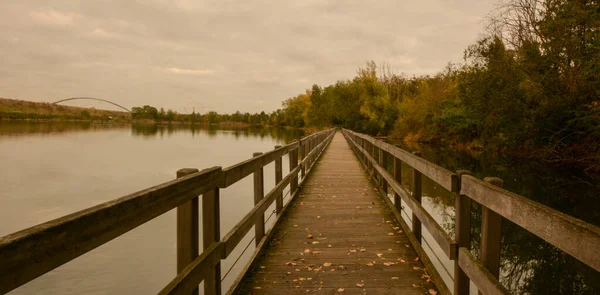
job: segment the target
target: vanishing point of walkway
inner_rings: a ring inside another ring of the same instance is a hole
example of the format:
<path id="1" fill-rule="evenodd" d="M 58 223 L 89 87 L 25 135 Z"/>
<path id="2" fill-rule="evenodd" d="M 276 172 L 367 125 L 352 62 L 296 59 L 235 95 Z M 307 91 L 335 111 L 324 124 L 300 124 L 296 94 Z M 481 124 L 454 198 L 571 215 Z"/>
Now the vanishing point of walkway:
<path id="1" fill-rule="evenodd" d="M 273 237 L 264 253 L 246 275 L 238 290 L 238 294 L 284 294 L 288 293 L 321 294 L 436 294 L 435 289 L 409 241 L 351 149 L 342 134 L 338 132 L 302 186 L 300 193 L 276 229 Z"/>

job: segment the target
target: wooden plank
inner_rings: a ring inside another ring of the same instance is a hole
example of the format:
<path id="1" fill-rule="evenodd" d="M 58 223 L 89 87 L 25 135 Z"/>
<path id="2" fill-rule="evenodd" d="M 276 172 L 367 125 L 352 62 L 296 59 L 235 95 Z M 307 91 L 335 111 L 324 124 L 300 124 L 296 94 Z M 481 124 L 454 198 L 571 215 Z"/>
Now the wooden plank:
<path id="1" fill-rule="evenodd" d="M 275 184 L 278 184 L 282 179 L 283 178 L 282 173 L 282 158 L 280 157 L 275 160 Z M 283 207 L 283 193 L 281 193 L 276 196 L 276 210 L 277 214 L 281 214 Z M 282 146 L 275 146 L 275 149 L 277 149 L 281 147 Z"/>
<path id="2" fill-rule="evenodd" d="M 344 130 L 384 150 L 390 154 L 416 169 L 424 175 L 451 192 L 455 184 L 452 180 L 454 173 L 444 168 L 419 157 L 415 156 L 408 152 L 397 147 L 366 135 L 354 132 L 350 130 Z"/>
<path id="3" fill-rule="evenodd" d="M 258 157 L 254 157 L 247 160 L 223 169 L 223 179 L 219 186 L 221 188 L 225 188 L 253 173 L 259 168 L 263 167 L 293 150 L 297 148 L 299 142 L 295 141 L 278 149 L 267 152 Z"/>
<path id="4" fill-rule="evenodd" d="M 471 176 L 462 176 L 461 193 L 468 196 L 479 203 L 541 238 L 600 272 L 600 256 L 597 249 L 600 244 L 600 228 L 573 217 L 567 215 L 521 196 L 497 187 Z"/>
<path id="5" fill-rule="evenodd" d="M 0 238 L 0 293 L 5 293 L 109 241 L 146 222 L 180 205 L 217 186 L 221 177 L 221 167 L 214 167 L 174 180 L 68 215 Z"/>
<path id="6" fill-rule="evenodd" d="M 224 257 L 225 260 L 233 250 L 245 236 L 255 223 L 255 219 L 258 214 L 263 214 L 273 201 L 276 195 L 281 192 L 290 182 L 294 174 L 298 174 L 300 168 L 297 167 L 290 173 L 261 200 L 252 210 L 225 235 L 221 241 L 225 244 Z"/>
<path id="7" fill-rule="evenodd" d="M 216 264 L 220 263 L 222 255 L 223 247 L 223 243 L 213 243 L 199 256 L 182 271 L 166 286 L 158 294 L 162 295 L 171 294 L 190 294 L 210 272 Z"/>
<path id="8" fill-rule="evenodd" d="M 350 280 L 358 279 L 351 285 L 358 290 L 370 293 L 380 290 L 383 283 L 369 285 L 369 278 L 379 278 L 389 283 L 391 287 L 387 292 L 394 292 L 402 290 L 395 286 L 394 281 L 413 288 L 404 290 L 421 294 L 436 288 L 432 283 L 422 279 L 423 265 L 420 260 L 416 261 L 412 260 L 416 255 L 414 249 L 405 247 L 406 235 L 398 232 L 399 226 L 390 211 L 374 191 L 371 183 L 360 173 L 342 178 L 329 177 L 329 181 L 347 184 L 352 182 L 352 186 L 334 185 L 321 188 L 321 184 L 318 180 L 324 175 L 334 176 L 345 171 L 361 171 L 359 162 L 352 156 L 352 152 L 339 133 L 333 137 L 331 143 L 312 170 L 310 175 L 279 225 L 270 241 L 264 254 L 247 273 L 235 294 L 247 294 L 251 292 L 263 294 L 280 294 L 288 289 L 282 289 L 283 280 L 270 280 L 279 274 L 287 276 L 287 272 L 278 272 L 287 267 L 290 275 L 307 278 L 318 275 L 315 271 L 304 267 L 286 266 L 286 262 L 291 261 L 302 253 L 303 257 L 315 267 L 321 267 L 318 282 L 331 293 L 331 286 L 338 284 L 349 284 Z M 370 267 L 366 265 L 367 261 L 362 265 L 367 284 L 362 288 L 355 287 L 360 281 L 359 277 L 345 276 L 346 269 L 338 268 L 354 260 L 356 256 L 370 254 L 370 261 L 377 261 L 378 267 Z M 331 202 L 333 206 L 340 205 L 339 209 L 319 208 L 312 202 Z M 372 209 L 353 206 L 351 202 L 364 198 Z M 354 218 L 341 222 L 330 219 L 332 213 L 339 214 Z M 306 249 L 317 251 L 321 247 L 328 249 L 346 249 L 346 251 L 334 251 L 322 250 L 322 253 L 306 253 Z M 320 187 L 320 194 L 305 194 L 305 190 L 314 190 Z M 402 263 L 397 259 L 411 257 L 410 263 Z M 336 263 L 334 267 L 324 266 L 330 259 Z M 379 265 L 384 262 L 397 262 L 384 267 Z M 351 199 L 341 198 L 350 194 L 357 195 Z M 349 157 L 355 161 L 338 161 Z M 367 248 L 366 252 L 361 252 L 361 247 Z M 374 243 L 383 246 L 378 249 Z M 411 286 L 418 283 L 418 289 Z M 381 258 L 376 254 L 381 250 Z M 354 289 L 346 289 L 349 294 Z M 348 252 L 352 248 L 356 253 Z M 266 274 L 269 269 L 275 270 Z M 398 276 L 402 279 L 391 279 Z M 363 195 L 363 187 L 367 189 Z M 260 280 L 258 286 L 255 279 Z M 294 285 L 290 290 L 296 290 Z"/>
<path id="9" fill-rule="evenodd" d="M 460 170 L 456 172 L 458 176 L 456 190 L 452 192 L 455 198 L 455 238 L 458 247 L 462 247 L 470 251 L 471 231 L 471 201 L 469 197 L 460 194 L 460 178 L 464 175 L 470 175 L 470 172 L 465 170 Z M 469 278 L 463 270 L 459 266 L 457 258 L 454 264 L 454 295 L 470 295 L 470 282 Z"/>
<path id="10" fill-rule="evenodd" d="M 264 178 L 263 167 L 261 166 L 255 170 L 253 178 L 254 182 L 253 184 L 254 190 L 254 204 L 255 206 L 260 203 L 263 198 L 264 194 Z M 254 226 L 255 230 L 255 240 L 257 246 L 260 241 L 265 233 L 265 224 L 264 211 L 259 213 L 255 214 L 255 222 Z M 253 154 L 254 157 L 259 157 L 262 153 L 258 152 Z"/>
<path id="11" fill-rule="evenodd" d="M 198 256 L 199 250 L 199 201 L 197 196 L 189 201 L 177 207 L 177 273 L 181 272 L 190 263 Z M 198 172 L 198 169 L 186 168 L 177 171 L 177 179 Z M 198 287 L 187 294 L 199 294 Z"/>
<path id="12" fill-rule="evenodd" d="M 401 162 L 402 161 L 395 157 L 393 158 L 394 162 L 393 164 L 394 166 L 394 178 L 399 185 L 402 186 L 401 183 L 402 183 L 401 176 L 402 175 L 401 168 Z M 402 208 L 401 205 L 401 198 L 399 194 L 394 191 L 394 204 L 397 210 L 400 212 Z"/>
<path id="13" fill-rule="evenodd" d="M 412 172 L 412 197 L 415 202 L 420 205 L 415 207 L 421 207 L 422 197 L 422 174 L 418 170 L 413 167 Z M 412 229 L 416 238 L 420 243 L 422 240 L 422 233 L 421 222 L 415 213 L 413 211 L 411 221 L 412 219 Z M 418 152 L 413 152 L 413 155 L 418 156 L 421 154 Z"/>
<path id="14" fill-rule="evenodd" d="M 483 205 L 482 207 L 481 241 L 481 262 L 490 272 L 496 279 L 499 279 L 500 265 L 501 237 L 502 236 L 501 229 L 501 216 Z M 503 182 L 501 179 L 493 177 L 486 177 L 483 181 L 501 188 L 503 187 Z"/>
<path id="15" fill-rule="evenodd" d="M 407 192 L 405 188 L 398 183 L 388 172 L 378 165 L 376 163 L 374 159 L 369 155 L 362 148 L 358 147 L 358 148 L 365 156 L 370 163 L 374 166 L 378 173 L 384 177 L 396 194 L 398 194 L 410 209 L 416 217 L 420 220 L 430 233 L 434 239 L 450 260 L 456 260 L 457 245 L 448 235 L 444 230 L 426 210 Z"/>
<path id="16" fill-rule="evenodd" d="M 202 196 L 202 212 L 203 234 L 203 249 L 207 249 L 214 243 L 219 242 L 220 238 L 220 198 L 219 189 L 218 187 L 213 190 L 206 193 Z M 204 281 L 204 294 L 210 294 L 221 295 L 221 266 L 220 262 L 214 265 L 208 273 Z"/>
<path id="17" fill-rule="evenodd" d="M 227 291 L 226 295 L 230 295 L 239 291 L 243 279 L 246 274 L 250 268 L 261 256 L 265 250 L 267 245 L 270 240 L 271 242 L 275 230 L 286 216 L 285 212 L 287 212 L 299 192 L 297 191 L 291 194 L 290 198 L 287 204 L 285 204 L 282 210 L 282 214 L 277 215 L 275 220 L 273 226 L 267 233 L 252 255 L 248 263 L 244 267 L 241 271 L 240 274 L 233 283 L 229 290 Z M 301 167 L 299 165 L 296 169 L 300 172 Z M 285 179 L 282 181 L 289 183 L 290 179 L 286 180 Z M 326 141 L 327 144 L 330 138 L 329 137 Z"/>
<path id="18" fill-rule="evenodd" d="M 510 294 L 508 290 L 503 286 L 498 281 L 485 267 L 482 263 L 472 256 L 470 252 L 466 248 L 460 247 L 458 257 L 458 263 L 461 268 L 482 293 L 488 295 L 503 295 Z"/>

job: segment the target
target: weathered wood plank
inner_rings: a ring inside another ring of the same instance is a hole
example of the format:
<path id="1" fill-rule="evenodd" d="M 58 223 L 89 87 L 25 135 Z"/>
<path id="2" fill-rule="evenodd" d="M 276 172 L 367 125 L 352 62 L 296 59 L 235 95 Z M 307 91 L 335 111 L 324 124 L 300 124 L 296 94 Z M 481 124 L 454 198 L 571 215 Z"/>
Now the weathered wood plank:
<path id="1" fill-rule="evenodd" d="M 181 272 L 182 270 L 198 256 L 199 250 L 199 201 L 197 196 L 189 201 L 177 207 L 177 273 Z M 177 179 L 198 172 L 198 169 L 188 168 L 177 170 Z M 199 291 L 196 287 L 190 294 L 195 295 L 199 294 Z"/>
<path id="2" fill-rule="evenodd" d="M 221 188 L 225 188 L 253 173 L 259 168 L 261 168 L 281 157 L 290 151 L 296 149 L 298 145 L 298 141 L 296 141 L 278 149 L 267 152 L 258 157 L 254 157 L 229 167 L 223 169 L 223 179 L 219 186 Z"/>
<path id="3" fill-rule="evenodd" d="M 600 229 L 579 219 L 572 217 L 523 197 L 487 183 L 472 176 L 462 176 L 461 192 L 486 207 L 534 234 L 600 272 L 600 256 L 597 249 L 600 244 Z"/>
<path id="4" fill-rule="evenodd" d="M 322 266 L 319 282 L 323 280 L 323 286 L 348 283 L 351 277 L 345 277 L 343 269 L 335 268 L 336 272 L 331 272 L 325 264 L 329 261 L 344 265 L 363 256 L 369 255 L 369 260 L 377 262 L 377 266 L 371 267 L 366 265 L 366 259 L 363 266 L 364 276 L 370 278 L 389 276 L 386 280 L 390 282 L 391 290 L 397 290 L 394 283 L 402 282 L 405 287 L 410 280 L 411 291 L 417 289 L 421 294 L 436 287 L 420 277 L 423 273 L 421 262 L 412 260 L 402 263 L 397 259 L 401 257 L 413 259 L 416 255 L 413 249 L 405 246 L 408 242 L 405 235 L 399 231 L 399 226 L 385 204 L 374 191 L 372 185 L 364 174 L 356 173 L 339 178 L 329 177 L 328 181 L 351 185 L 322 186 L 319 182 L 320 176 L 361 170 L 358 160 L 337 162 L 341 159 L 354 158 L 351 151 L 341 135 L 337 134 L 319 161 L 313 167 L 311 173 L 291 207 L 284 215 L 264 255 L 246 275 L 237 293 L 258 292 L 262 294 L 280 294 L 285 291 L 279 283 L 273 283 L 280 269 L 285 269 L 284 264 L 300 256 L 307 262 Z M 289 265 L 291 274 L 306 277 L 315 272 L 302 267 L 297 271 Z M 381 285 L 368 282 L 361 291 L 381 289 Z M 365 208 L 352 207 L 354 200 L 367 205 Z M 260 285 L 254 285 L 254 278 L 259 279 Z M 384 262 L 396 262 L 387 266 L 382 266 Z M 356 289 L 360 279 L 351 285 Z M 306 190 L 320 193 L 305 194 Z M 419 288 L 412 287 L 413 283 L 419 283 Z M 339 253 L 334 249 L 348 249 Z M 264 273 L 270 269 L 274 269 L 273 273 Z M 314 147 L 313 151 L 320 151 L 319 147 Z M 338 218 L 340 215 L 354 218 Z M 361 252 L 361 247 L 365 247 L 365 252 Z M 296 286 L 287 286 L 294 290 Z M 304 253 L 308 248 L 311 253 Z M 402 279 L 391 279 L 398 276 Z M 322 272 L 326 267 L 328 272 Z"/>
<path id="5" fill-rule="evenodd" d="M 508 290 L 491 274 L 481 262 L 471 255 L 471 254 L 466 248 L 460 247 L 458 257 L 458 263 L 461 268 L 482 293 L 488 295 L 503 295 L 510 294 Z"/>
<path id="6" fill-rule="evenodd" d="M 198 286 L 209 274 L 215 265 L 219 263 L 222 257 L 223 245 L 222 243 L 214 243 L 206 249 L 191 263 L 184 269 L 164 288 L 158 294 L 162 295 L 171 294 L 182 294 L 180 295 L 188 294 L 198 287 Z"/>
<path id="7" fill-rule="evenodd" d="M 452 180 L 455 174 L 448 170 L 432 163 L 422 158 L 415 156 L 410 153 L 392 145 L 365 135 L 353 132 L 354 131 L 346 130 L 345 131 L 370 143 L 380 148 L 414 168 L 424 175 L 448 190 L 452 191 L 455 184 Z"/>
<path id="8" fill-rule="evenodd" d="M 408 193 L 404 187 L 400 185 L 388 171 L 379 166 L 371 156 L 362 148 L 358 147 L 359 151 L 364 154 L 366 158 L 375 168 L 380 175 L 383 175 L 384 178 L 392 188 L 396 194 L 398 194 L 401 198 L 411 210 L 418 220 L 422 222 L 427 229 L 450 260 L 456 259 L 457 244 L 452 240 L 444 230 L 426 210 Z M 414 236 L 419 240 L 420 237 Z"/>
<path id="9" fill-rule="evenodd" d="M 196 197 L 201 194 L 218 186 L 221 176 L 221 167 L 216 167 L 208 169 L 144 190 L 23 230 L 0 238 L 0 293 L 5 293 L 101 245 L 146 222 Z"/>
<path id="10" fill-rule="evenodd" d="M 256 218 L 259 214 L 263 214 L 271 204 L 277 195 L 282 192 L 285 187 L 289 184 L 294 175 L 298 174 L 300 167 L 298 166 L 290 173 L 278 184 L 263 198 L 255 206 L 245 217 L 232 228 L 232 230 L 223 237 L 222 241 L 225 245 L 224 255 L 224 259 L 228 257 L 229 255 L 244 237 L 251 228 L 255 224 Z"/>
<path id="11" fill-rule="evenodd" d="M 214 243 L 220 241 L 220 192 L 219 188 L 216 188 L 202 195 L 202 212 L 203 234 L 203 249 L 207 249 Z M 221 267 L 220 263 L 216 263 L 215 265 L 205 278 L 204 285 L 204 294 L 210 294 L 221 295 Z"/>

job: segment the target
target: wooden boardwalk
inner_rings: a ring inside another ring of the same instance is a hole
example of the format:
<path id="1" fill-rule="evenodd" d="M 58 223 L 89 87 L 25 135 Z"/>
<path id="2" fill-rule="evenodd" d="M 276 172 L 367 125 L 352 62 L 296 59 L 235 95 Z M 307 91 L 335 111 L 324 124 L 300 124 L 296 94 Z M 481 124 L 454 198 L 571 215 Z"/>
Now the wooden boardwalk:
<path id="1" fill-rule="evenodd" d="M 338 132 L 303 185 L 300 194 L 275 230 L 273 237 L 262 255 L 245 276 L 236 294 L 284 294 L 289 293 L 334 294 L 436 294 L 435 287 L 428 279 L 422 263 L 417 258 L 415 251 L 390 210 L 379 194 L 342 134 Z"/>

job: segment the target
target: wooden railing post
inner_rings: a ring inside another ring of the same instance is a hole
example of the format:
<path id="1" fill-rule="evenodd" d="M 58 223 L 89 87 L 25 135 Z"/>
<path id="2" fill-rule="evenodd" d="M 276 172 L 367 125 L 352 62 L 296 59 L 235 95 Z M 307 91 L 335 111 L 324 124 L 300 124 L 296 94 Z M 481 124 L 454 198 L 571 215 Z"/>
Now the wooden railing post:
<path id="1" fill-rule="evenodd" d="M 413 167 L 412 178 L 412 197 L 416 200 L 420 205 L 422 201 L 422 173 L 417 170 Z M 413 212 L 412 217 L 412 229 L 415 237 L 421 244 L 421 238 L 422 234 L 421 227 L 421 223 L 417 216 Z M 420 152 L 416 151 L 412 153 L 416 156 L 420 156 Z"/>
<path id="2" fill-rule="evenodd" d="M 458 248 L 463 247 L 470 250 L 471 210 L 471 199 L 467 196 L 460 194 L 462 176 L 472 174 L 466 170 L 458 170 L 457 172 L 456 178 L 453 179 L 452 192 L 455 198 L 455 238 Z M 454 274 L 454 295 L 469 295 L 470 289 L 470 279 L 460 267 L 458 263 L 458 258 L 453 262 L 455 263 Z"/>
<path id="3" fill-rule="evenodd" d="M 386 153 L 383 149 L 379 148 L 379 162 L 385 171 L 387 171 L 387 160 Z M 387 196 L 388 190 L 388 184 L 386 180 L 384 179 L 383 175 L 380 175 L 380 184 L 382 188 L 383 193 Z"/>
<path id="4" fill-rule="evenodd" d="M 401 160 L 394 156 L 394 177 L 396 181 L 400 184 L 402 184 L 401 173 Z M 394 203 L 397 210 L 401 213 L 402 211 L 401 202 L 401 198 L 399 194 L 395 192 L 394 195 Z"/>
<path id="5" fill-rule="evenodd" d="M 290 172 L 294 170 L 297 167 L 298 163 L 298 151 L 301 147 L 299 146 L 298 148 L 293 150 L 289 151 L 288 155 L 289 159 L 289 170 Z M 294 193 L 297 189 L 298 185 L 298 179 L 297 174 L 293 176 L 292 177 L 290 184 L 290 195 Z"/>
<path id="6" fill-rule="evenodd" d="M 203 249 L 205 250 L 211 246 L 215 242 L 219 242 L 221 238 L 220 233 L 220 196 L 219 189 L 217 186 L 214 190 L 204 193 L 202 197 L 202 212 L 203 234 Z M 221 266 L 219 261 L 214 267 L 204 280 L 204 294 L 210 294 L 221 295 Z"/>
<path id="7" fill-rule="evenodd" d="M 254 205 L 258 204 L 264 196 L 264 179 L 263 168 L 261 167 L 256 169 L 253 176 L 254 182 Z M 255 240 L 256 246 L 258 246 L 262 238 L 265 234 L 265 228 L 264 221 L 265 223 L 264 213 L 257 216 L 255 223 Z M 261 152 L 252 153 L 254 158 L 263 154 Z"/>
<path id="8" fill-rule="evenodd" d="M 177 273 L 181 272 L 190 263 L 199 255 L 199 201 L 197 196 L 191 200 L 177 207 Z M 199 169 L 190 168 L 185 168 L 177 171 L 177 179 L 197 172 L 199 172 Z M 199 294 L 198 287 L 190 294 Z"/>
<path id="9" fill-rule="evenodd" d="M 299 140 L 299 146 L 298 150 L 300 155 L 300 161 L 302 161 L 304 160 L 306 156 L 306 151 L 305 144 L 306 143 L 301 140 Z M 302 165 L 301 170 L 301 178 L 303 179 L 305 178 L 306 170 L 306 166 L 304 165 Z"/>
<path id="10" fill-rule="evenodd" d="M 499 277 L 500 261 L 501 227 L 501 216 L 495 212 L 482 205 L 482 215 L 481 238 L 481 260 L 484 265 L 497 280 Z M 503 180 L 495 177 L 485 177 L 484 181 L 501 188 L 503 187 Z"/>
<path id="11" fill-rule="evenodd" d="M 282 157 L 278 157 L 275 161 L 275 187 L 282 179 Z M 279 193 L 276 198 L 276 211 L 279 216 L 282 213 L 283 205 L 283 193 Z M 282 146 L 278 145 L 274 147 L 277 149 L 282 148 L 280 147 Z"/>

